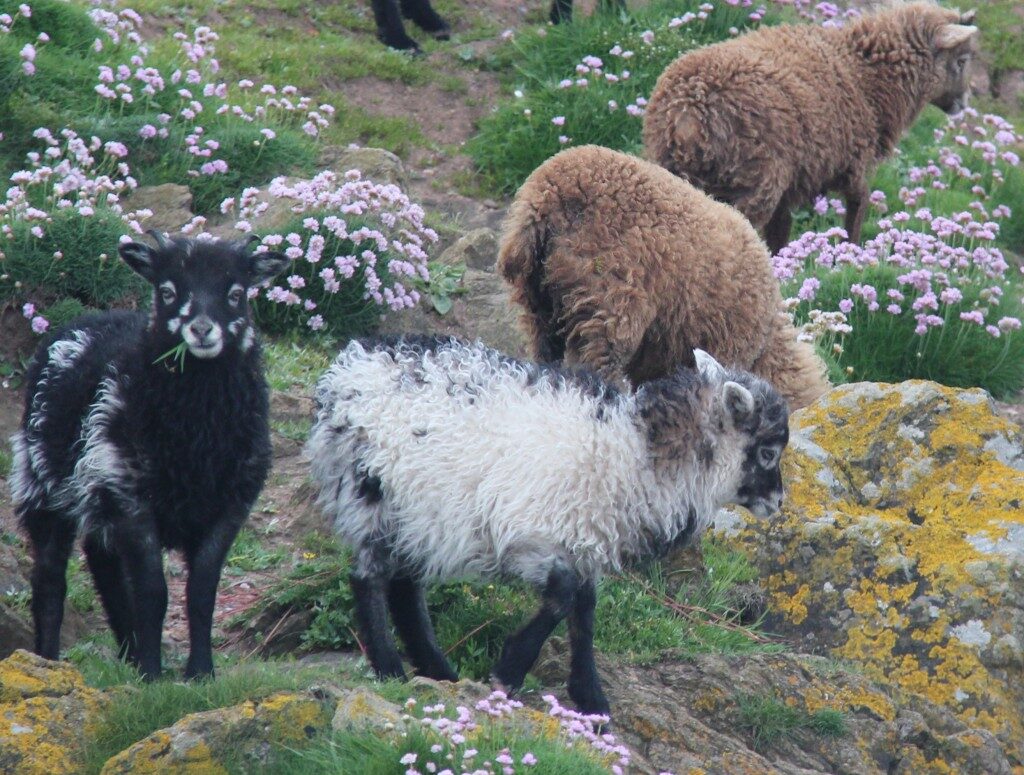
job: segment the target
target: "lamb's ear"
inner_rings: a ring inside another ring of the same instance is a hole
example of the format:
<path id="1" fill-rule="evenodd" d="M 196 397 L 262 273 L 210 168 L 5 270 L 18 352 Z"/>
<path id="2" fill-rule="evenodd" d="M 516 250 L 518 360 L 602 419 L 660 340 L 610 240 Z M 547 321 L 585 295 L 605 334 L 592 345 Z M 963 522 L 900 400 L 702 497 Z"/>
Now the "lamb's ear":
<path id="1" fill-rule="evenodd" d="M 975 22 L 977 11 L 977 9 L 971 9 L 961 14 L 959 21 L 960 24 L 965 25 L 971 25 Z"/>
<path id="2" fill-rule="evenodd" d="M 724 404 L 732 420 L 734 426 L 744 426 L 753 414 L 755 407 L 754 399 L 749 390 L 739 383 L 728 381 L 723 386 L 723 398 Z"/>
<path id="3" fill-rule="evenodd" d="M 979 31 L 975 25 L 952 24 L 948 24 L 939 28 L 936 34 L 934 45 L 937 51 L 948 50 L 954 48 L 966 42 Z"/>
<path id="4" fill-rule="evenodd" d="M 152 283 L 155 277 L 154 261 L 157 251 L 153 248 L 143 243 L 135 242 L 127 242 L 120 245 L 118 249 L 121 257 L 134 271 Z"/>
<path id="5" fill-rule="evenodd" d="M 720 363 L 705 351 L 695 348 L 693 352 L 698 371 L 704 376 L 711 379 L 723 376 L 725 374 L 725 370 Z"/>
<path id="6" fill-rule="evenodd" d="M 250 286 L 256 286 L 271 279 L 280 273 L 291 263 L 291 259 L 282 253 L 274 251 L 254 252 L 250 257 Z"/>

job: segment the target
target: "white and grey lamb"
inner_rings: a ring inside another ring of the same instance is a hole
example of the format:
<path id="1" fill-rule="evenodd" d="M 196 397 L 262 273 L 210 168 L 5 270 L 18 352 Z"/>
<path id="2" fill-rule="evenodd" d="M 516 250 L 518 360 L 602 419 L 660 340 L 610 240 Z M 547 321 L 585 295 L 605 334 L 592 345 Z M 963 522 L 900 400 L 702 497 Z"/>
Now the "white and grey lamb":
<path id="1" fill-rule="evenodd" d="M 322 509 L 342 539 L 355 549 L 351 580 L 359 628 L 372 666 L 380 677 L 404 677 L 402 661 L 386 623 L 388 608 L 416 672 L 435 679 L 457 679 L 436 641 L 424 600 L 423 583 L 463 577 L 520 578 L 542 589 L 543 604 L 535 617 L 506 641 L 492 678 L 509 690 L 519 688 L 553 627 L 568 616 L 572 653 L 569 695 L 585 713 L 609 712 L 592 657 L 595 584 L 602 574 L 659 555 L 700 535 L 720 505 L 737 502 L 764 516 L 779 508 L 783 495 L 779 461 L 788 440 L 788 410 L 784 400 L 768 383 L 748 373 L 725 370 L 704 353 L 698 353 L 699 370 L 685 369 L 626 394 L 591 373 L 538 365 L 509 358 L 478 343 L 419 337 L 355 341 L 344 349 L 317 385 L 318 414 L 307 447 Z"/>

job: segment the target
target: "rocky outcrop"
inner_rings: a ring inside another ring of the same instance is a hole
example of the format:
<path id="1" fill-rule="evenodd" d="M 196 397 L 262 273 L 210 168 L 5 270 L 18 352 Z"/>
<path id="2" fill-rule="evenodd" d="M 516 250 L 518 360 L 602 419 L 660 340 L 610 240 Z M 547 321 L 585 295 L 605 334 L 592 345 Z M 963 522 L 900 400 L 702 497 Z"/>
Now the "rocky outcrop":
<path id="1" fill-rule="evenodd" d="M 882 685 L 829 659 L 797 654 L 762 654 L 727 656 L 708 654 L 683 662 L 666 662 L 651 666 L 626 665 L 600 660 L 602 680 L 614 711 L 614 732 L 634 753 L 634 771 L 734 775 L 738 773 L 777 773 L 781 775 L 882 775 L 936 775 L 953 772 L 964 775 L 1010 775 L 1013 771 L 996 736 L 957 719 L 953 713 L 916 696 L 902 696 L 897 687 Z"/>
<path id="2" fill-rule="evenodd" d="M 494 272 L 499 248 L 498 236 L 493 230 L 486 228 L 478 228 L 464 234 L 455 243 L 442 253 L 438 260 L 444 264 L 455 265 L 462 264 L 471 269 Z"/>
<path id="3" fill-rule="evenodd" d="M 330 720 L 329 712 L 318 699 L 306 693 L 281 692 L 259 700 L 247 701 L 239 705 L 189 715 L 170 727 L 156 732 L 109 760 L 103 767 L 103 775 L 158 773 L 172 775 L 227 774 L 229 764 L 247 771 L 258 771 L 259 766 L 266 763 L 274 745 L 295 745 L 303 743 L 325 730 Z"/>
<path id="4" fill-rule="evenodd" d="M 997 416 L 987 394 L 979 390 L 957 390 L 927 382 L 914 381 L 893 385 L 862 383 L 839 387 L 792 418 L 790 445 L 783 464 L 788 496 L 781 515 L 766 523 L 733 511 L 719 516 L 718 526 L 732 544 L 744 550 L 760 571 L 769 596 L 767 628 L 795 639 L 800 649 L 827 654 L 856 664 L 866 675 L 911 695 L 920 695 L 978 733 L 993 733 L 1014 765 L 1024 765 L 1024 545 L 1024 441 L 1019 427 Z"/>
<path id="5" fill-rule="evenodd" d="M 60 775 L 78 772 L 80 767 L 80 755 L 87 736 L 92 732 L 98 713 L 107 700 L 99 691 L 86 687 L 81 675 L 72 666 L 45 660 L 26 651 L 18 651 L 0 662 L 0 772 L 24 775 Z"/>

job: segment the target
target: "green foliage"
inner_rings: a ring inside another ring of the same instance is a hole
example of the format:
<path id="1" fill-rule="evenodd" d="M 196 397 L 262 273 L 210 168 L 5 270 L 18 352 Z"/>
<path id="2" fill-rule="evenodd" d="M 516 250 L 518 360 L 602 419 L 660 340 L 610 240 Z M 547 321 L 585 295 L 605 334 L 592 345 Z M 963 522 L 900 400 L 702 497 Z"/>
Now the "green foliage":
<path id="1" fill-rule="evenodd" d="M 993 321 L 1006 316 L 1024 319 L 1024 305 L 1021 300 L 1022 288 L 1017 282 L 1007 282 L 1004 294 L 997 300 L 983 298 L 984 284 L 962 284 L 963 302 L 943 306 L 940 311 L 946 323 L 922 336 L 915 334 L 914 312 L 908 303 L 900 315 L 891 315 L 884 311 L 870 312 L 859 298 L 848 317 L 854 333 L 842 338 L 840 354 L 828 349 L 826 356 L 852 381 L 897 382 L 908 379 L 929 379 L 954 387 L 982 387 L 999 399 L 1014 394 L 1024 383 L 1024 337 L 1013 331 L 995 339 L 983 327 L 959 321 L 960 312 L 981 308 L 988 309 L 987 318 Z M 861 270 L 816 273 L 822 284 L 812 305 L 822 309 L 838 309 L 839 301 L 849 296 L 852 283 L 869 283 L 877 289 L 879 298 L 885 298 L 887 290 L 903 288 L 896 279 L 901 272 L 892 266 L 877 266 Z M 812 303 L 802 302 L 794 312 L 798 324 L 805 322 Z"/>
<path id="2" fill-rule="evenodd" d="M 668 592 L 659 565 L 652 565 L 644 575 L 638 573 L 610 579 L 599 587 L 595 644 L 601 652 L 620 655 L 633 662 L 651 662 L 668 654 L 743 653 L 778 649 L 754 628 L 741 626 L 729 592 L 734 585 L 753 578 L 753 569 L 742 555 L 706 540 L 705 561 L 709 571 L 706 577 L 684 586 L 676 596 Z M 427 600 L 439 641 L 460 674 L 484 680 L 499 655 L 505 638 L 537 612 L 538 600 L 534 592 L 524 585 L 462 581 L 438 585 L 428 589 Z M 330 540 L 309 539 L 300 564 L 268 592 L 263 605 L 280 611 L 311 610 L 315 617 L 302 639 L 307 648 L 342 649 L 358 647 L 352 595 L 348 582 L 350 553 Z M 262 612 L 256 607 L 243 616 L 249 622 Z"/>
<path id="3" fill-rule="evenodd" d="M 5 445 L 0 447 L 0 477 L 9 477 L 13 464 L 13 452 Z"/>
<path id="4" fill-rule="evenodd" d="M 203 123 L 219 145 L 215 157 L 228 163 L 228 172 L 209 175 L 189 175 L 200 164 L 187 152 L 185 140 L 192 128 L 173 123 L 168 126 L 169 136 L 165 139 L 143 139 L 138 132 L 145 125 L 162 126 L 157 117 L 159 109 L 127 116 L 107 114 L 95 117 L 84 117 L 77 122 L 76 129 L 87 136 L 95 135 L 106 141 L 113 140 L 123 142 L 129 150 L 127 159 L 140 185 L 155 185 L 167 182 L 187 184 L 193 195 L 194 212 L 209 214 L 216 212 L 224 199 L 236 195 L 244 186 L 259 186 L 285 170 L 300 174 L 312 173 L 316 157 L 315 148 L 301 132 L 287 127 L 276 128 L 276 138 L 268 140 L 259 132 L 265 124 L 247 123 L 229 118 L 219 119 L 211 117 Z"/>
<path id="5" fill-rule="evenodd" d="M 977 5 L 977 24 L 982 31 L 983 60 L 989 61 L 991 65 L 990 75 L 997 85 L 1000 78 L 1007 71 L 1024 69 L 1024 19 L 1020 12 L 1020 3 L 1015 0 L 984 0 Z"/>
<path id="6" fill-rule="evenodd" d="M 459 284 L 466 270 L 465 264 L 453 265 L 445 264 L 438 261 L 430 261 L 428 265 L 430 280 L 425 282 L 418 279 L 412 284 L 430 300 L 433 308 L 439 315 L 445 315 L 451 310 L 453 303 L 453 297 L 465 293 L 465 288 Z"/>
<path id="7" fill-rule="evenodd" d="M 134 305 L 142 299 L 148 284 L 119 259 L 117 249 L 120 237 L 127 232 L 127 227 L 117 214 L 105 208 L 98 208 L 93 216 L 82 217 L 73 207 L 54 211 L 41 240 L 30 235 L 31 223 L 18 220 L 12 224 L 13 238 L 4 244 L 4 256 L 0 261 L 0 301 L 24 297 L 27 292 L 34 292 L 44 299 L 74 299 L 86 306 L 104 308 L 114 305 Z M 60 258 L 53 257 L 56 252 L 63 253 Z M 14 286 L 20 281 L 21 289 Z"/>
<path id="8" fill-rule="evenodd" d="M 326 342 L 305 341 L 301 344 L 297 341 L 287 338 L 277 338 L 263 343 L 263 351 L 266 364 L 266 378 L 272 390 L 279 391 L 297 390 L 305 394 L 311 393 L 315 383 L 331 363 L 335 349 Z"/>
<path id="9" fill-rule="evenodd" d="M 785 737 L 792 737 L 802 730 L 808 730 L 825 737 L 839 737 L 846 733 L 845 718 L 841 712 L 831 709 L 822 709 L 811 713 L 788 704 L 772 696 L 762 695 L 743 695 L 736 698 L 739 709 L 739 724 L 751 733 L 755 750 L 769 747 Z"/>
<path id="10" fill-rule="evenodd" d="M 255 529 L 246 527 L 241 530 L 232 545 L 225 563 L 225 573 L 246 572 L 267 570 L 279 566 L 284 560 L 288 553 L 285 547 L 274 544 L 271 532 L 258 533 Z"/>
<path id="11" fill-rule="evenodd" d="M 409 768 L 399 763 L 400 758 L 409 753 L 417 754 L 417 762 L 443 762 L 450 752 L 461 761 L 462 751 L 437 735 L 414 726 L 401 739 L 368 731 L 338 732 L 300 751 L 281 751 L 266 773 L 301 773 L 310 775 L 358 772 L 362 775 L 400 775 Z M 531 769 L 542 775 L 606 775 L 608 769 L 594 754 L 549 737 L 512 730 L 507 726 L 485 722 L 473 735 L 472 746 L 477 752 L 473 762 L 492 761 L 506 748 L 517 763 L 525 754 L 532 753 L 539 763 Z M 431 753 L 431 746 L 440 743 L 443 747 L 439 753 Z"/>
<path id="12" fill-rule="evenodd" d="M 93 586 L 91 577 L 80 556 L 72 554 L 66 570 L 67 588 L 67 604 L 74 610 L 80 613 L 89 613 L 100 609 L 100 604 Z"/>
<path id="13" fill-rule="evenodd" d="M 645 7 L 622 13 L 597 13 L 570 23 L 521 32 L 511 41 L 511 65 L 516 71 L 515 89 L 523 94 L 501 104 L 497 110 L 481 121 L 479 134 L 468 143 L 468 150 L 493 190 L 511 195 L 537 166 L 564 147 L 591 143 L 633 153 L 641 149 L 642 117 L 630 115 L 625 108 L 639 97 L 648 98 L 660 73 L 679 55 L 695 47 L 730 38 L 730 28 L 745 30 L 754 24 L 747 18 L 751 9 L 719 3 L 706 20 L 695 20 L 670 30 L 668 23 L 675 17 L 699 11 L 700 0 L 656 0 Z M 574 69 L 586 55 L 602 58 L 605 72 L 622 78 L 614 83 L 601 76 L 585 75 L 590 85 L 560 88 L 560 80 L 580 78 Z M 616 44 L 634 55 L 623 59 L 609 53 Z M 653 44 L 646 44 L 641 37 L 645 31 L 654 31 Z M 551 119 L 564 116 L 564 125 L 555 125 Z M 562 145 L 558 136 L 567 136 L 571 141 Z M 778 19 L 772 11 L 765 23 Z M 618 108 L 610 109 L 609 100 L 614 100 Z"/>
<path id="14" fill-rule="evenodd" d="M 82 302 L 75 298 L 63 298 L 47 306 L 43 314 L 49 320 L 51 328 L 58 328 L 80 316 L 92 311 L 92 308 L 85 306 Z"/>

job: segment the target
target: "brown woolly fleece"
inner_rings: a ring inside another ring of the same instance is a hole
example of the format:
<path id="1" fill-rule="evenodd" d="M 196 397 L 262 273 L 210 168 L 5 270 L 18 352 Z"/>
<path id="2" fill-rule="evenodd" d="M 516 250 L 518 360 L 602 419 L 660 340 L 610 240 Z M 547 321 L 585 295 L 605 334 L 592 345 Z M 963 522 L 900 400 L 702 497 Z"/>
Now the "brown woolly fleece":
<path id="1" fill-rule="evenodd" d="M 587 365 L 609 379 L 627 378 L 634 384 L 667 375 L 680 365 L 694 365 L 693 348 L 704 349 L 725 365 L 747 369 L 771 382 L 795 409 L 807 405 L 828 388 L 822 364 L 810 345 L 799 341 L 783 305 L 765 246 L 747 220 L 733 208 L 715 201 L 657 165 L 603 147 L 585 146 L 562 151 L 533 172 L 518 192 L 505 222 L 498 262 L 499 270 L 512 287 L 512 299 L 523 307 L 522 322 L 537 359 Z"/>
<path id="2" fill-rule="evenodd" d="M 787 244 L 791 223 L 790 208 L 806 205 L 818 195 L 831 190 L 842 192 L 847 202 L 846 229 L 851 241 L 858 242 L 868 191 L 868 177 L 875 166 L 891 153 L 901 135 L 929 102 L 951 113 L 964 108 L 969 91 L 968 70 L 977 27 L 967 26 L 974 16 L 926 3 L 914 3 L 881 10 L 835 30 L 813 25 L 783 25 L 765 28 L 682 55 L 661 74 L 646 110 L 643 134 L 647 157 L 742 212 L 764 235 L 773 254 Z"/>

